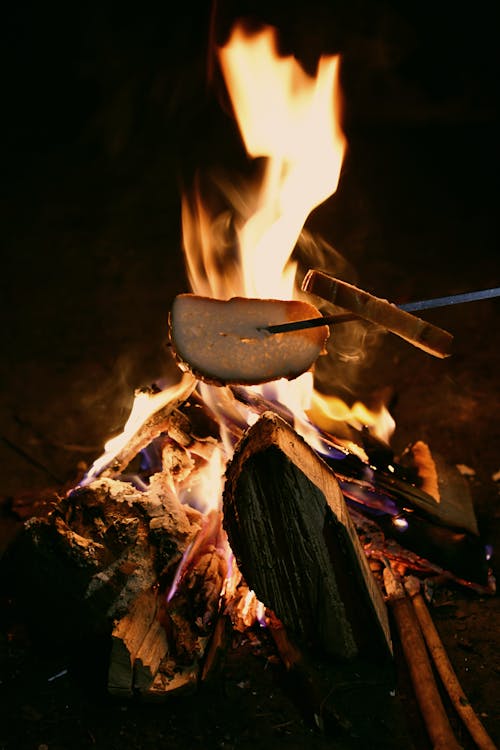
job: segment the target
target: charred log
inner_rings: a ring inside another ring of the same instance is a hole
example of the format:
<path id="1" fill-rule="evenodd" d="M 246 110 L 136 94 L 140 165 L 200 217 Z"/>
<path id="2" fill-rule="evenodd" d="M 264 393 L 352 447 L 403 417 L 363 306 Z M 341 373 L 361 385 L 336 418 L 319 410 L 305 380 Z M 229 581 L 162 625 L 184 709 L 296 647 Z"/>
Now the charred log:
<path id="1" fill-rule="evenodd" d="M 100 479 L 85 487 L 78 488 L 61 500 L 45 518 L 34 518 L 27 522 L 12 552 L 12 567 L 16 572 L 20 590 L 26 591 L 28 617 L 41 605 L 46 613 L 42 626 L 58 640 L 77 639 L 92 636 L 110 635 L 115 623 L 125 617 L 141 595 L 152 590 L 160 579 L 172 578 L 185 550 L 200 528 L 199 514 L 192 510 L 187 514 L 162 476 L 156 476 L 148 492 L 140 492 L 127 483 L 109 479 Z"/>
<path id="2" fill-rule="evenodd" d="M 386 609 L 378 586 L 371 572 L 334 475 L 317 455 L 281 418 L 267 412 L 247 433 L 241 442 L 227 471 L 224 495 L 224 522 L 231 545 L 246 581 L 256 594 L 300 640 L 340 659 L 351 659 L 362 653 L 386 657 L 391 648 Z"/>

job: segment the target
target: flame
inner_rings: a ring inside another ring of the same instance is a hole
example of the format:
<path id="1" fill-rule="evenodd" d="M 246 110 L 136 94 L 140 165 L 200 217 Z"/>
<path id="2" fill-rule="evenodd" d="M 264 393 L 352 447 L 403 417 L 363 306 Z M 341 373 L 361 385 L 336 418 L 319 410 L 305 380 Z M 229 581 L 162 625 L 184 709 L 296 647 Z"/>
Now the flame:
<path id="1" fill-rule="evenodd" d="M 179 498 L 183 504 L 187 504 L 205 514 L 211 511 L 215 511 L 220 509 L 223 487 L 223 480 L 225 468 L 225 457 L 220 446 L 214 445 L 211 454 L 203 462 L 203 466 L 192 474 L 178 491 Z"/>
<path id="2" fill-rule="evenodd" d="M 135 433 L 139 431 L 147 419 L 158 410 L 171 403 L 186 390 L 187 385 L 192 382 L 194 386 L 194 378 L 186 372 L 179 382 L 158 392 L 154 393 L 147 391 L 136 391 L 134 401 L 129 416 L 121 433 L 107 441 L 104 447 L 104 452 L 93 464 L 86 475 L 84 483 L 88 483 L 97 476 L 116 458 L 119 453 L 128 443 Z"/>
<path id="3" fill-rule="evenodd" d="M 336 117 L 339 106 L 338 77 L 338 56 L 321 57 L 315 79 L 308 75 L 294 57 L 278 57 L 276 31 L 269 26 L 256 35 L 248 35 L 241 26 L 236 26 L 227 44 L 219 50 L 219 60 L 246 150 L 251 157 L 267 157 L 268 161 L 257 201 L 258 208 L 239 230 L 239 244 L 244 290 L 247 296 L 291 299 L 294 291 L 295 264 L 289 262 L 291 254 L 310 212 L 335 192 L 338 184 L 345 146 L 345 141 Z"/>
<path id="4" fill-rule="evenodd" d="M 370 410 L 363 402 L 357 401 L 350 407 L 337 396 L 321 394 L 315 390 L 312 395 L 311 406 L 306 412 L 313 423 L 325 431 L 335 435 L 337 431 L 334 423 L 346 422 L 359 430 L 366 428 L 376 437 L 388 444 L 395 427 L 395 422 L 386 407 L 382 405 L 377 411 Z"/>
<path id="5" fill-rule="evenodd" d="M 230 242 L 225 231 L 229 222 L 227 215 L 212 218 L 198 190 L 191 198 L 184 196 L 182 206 L 183 241 L 188 275 L 193 292 L 222 299 L 238 296 L 283 299 L 298 298 L 301 292 L 295 287 L 296 265 L 290 258 L 310 212 L 334 193 L 338 185 L 346 142 L 339 123 L 341 100 L 338 76 L 339 56 L 324 56 L 320 58 L 315 76 L 310 76 L 292 56 L 282 57 L 278 54 L 276 29 L 267 27 L 257 33 L 247 33 L 241 24 L 236 24 L 226 45 L 218 49 L 218 57 L 237 123 L 248 155 L 253 158 L 266 158 L 264 171 L 258 185 L 253 184 L 242 194 L 226 187 L 225 192 L 230 194 L 232 216 L 237 244 L 237 263 L 226 251 Z M 285 404 L 297 415 L 302 415 L 309 406 L 313 387 L 312 373 L 306 373 L 293 381 L 278 381 L 260 389 L 266 397 Z"/>
<path id="6" fill-rule="evenodd" d="M 345 140 L 338 122 L 340 99 L 338 79 L 338 56 L 321 56 L 315 78 L 307 74 L 295 58 L 278 56 L 276 30 L 268 26 L 257 34 L 247 34 L 241 25 L 236 25 L 227 44 L 218 50 L 219 61 L 246 150 L 252 158 L 266 157 L 267 161 L 260 185 L 239 200 L 242 215 L 236 227 L 241 275 L 237 283 L 233 271 L 214 262 L 221 250 L 214 243 L 221 238 L 213 236 L 214 224 L 198 195 L 191 204 L 184 197 L 182 217 L 184 245 L 190 281 L 194 292 L 225 299 L 235 295 L 251 297 L 290 299 L 297 295 L 294 286 L 296 266 L 290 258 L 301 231 L 310 212 L 336 191 L 345 149 Z"/>

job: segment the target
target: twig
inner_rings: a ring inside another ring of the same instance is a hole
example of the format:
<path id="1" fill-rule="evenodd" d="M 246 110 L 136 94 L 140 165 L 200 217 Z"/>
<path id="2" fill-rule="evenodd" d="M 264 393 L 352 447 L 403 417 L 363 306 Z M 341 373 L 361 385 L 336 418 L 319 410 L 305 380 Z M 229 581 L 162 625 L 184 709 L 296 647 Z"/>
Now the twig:
<path id="1" fill-rule="evenodd" d="M 302 705 L 313 720 L 317 728 L 322 731 L 328 728 L 345 731 L 351 728 L 350 722 L 346 717 L 335 711 L 328 701 L 329 691 L 316 671 L 313 665 L 309 663 L 301 649 L 292 641 L 283 625 L 272 611 L 268 610 L 267 616 L 268 631 L 271 635 L 284 666 L 290 676 L 295 682 L 300 693 Z"/>
<path id="2" fill-rule="evenodd" d="M 497 750 L 496 746 L 486 731 L 462 689 L 430 614 L 420 590 L 420 582 L 413 576 L 409 576 L 405 581 L 405 588 L 410 597 L 427 646 L 443 684 L 451 700 L 454 707 L 461 718 L 479 750 Z"/>
<path id="3" fill-rule="evenodd" d="M 459 750 L 460 746 L 455 738 L 441 699 L 433 673 L 423 637 L 412 603 L 406 594 L 403 586 L 389 566 L 384 568 L 384 583 L 388 598 L 388 602 L 394 616 L 405 658 L 417 701 L 434 750 Z"/>

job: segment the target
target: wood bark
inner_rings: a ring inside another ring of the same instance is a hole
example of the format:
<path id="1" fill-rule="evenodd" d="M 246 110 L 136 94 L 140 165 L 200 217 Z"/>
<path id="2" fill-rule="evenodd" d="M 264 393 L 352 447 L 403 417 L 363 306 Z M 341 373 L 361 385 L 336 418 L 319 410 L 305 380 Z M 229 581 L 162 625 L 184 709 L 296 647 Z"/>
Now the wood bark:
<path id="1" fill-rule="evenodd" d="M 386 608 L 379 588 L 372 574 L 333 473 L 309 446 L 278 415 L 268 412 L 247 431 L 227 469 L 224 496 L 224 524 L 234 553 L 247 583 L 266 606 L 273 610 L 286 627 L 302 641 L 310 644 L 337 658 L 350 659 L 360 654 L 387 656 L 391 650 Z"/>

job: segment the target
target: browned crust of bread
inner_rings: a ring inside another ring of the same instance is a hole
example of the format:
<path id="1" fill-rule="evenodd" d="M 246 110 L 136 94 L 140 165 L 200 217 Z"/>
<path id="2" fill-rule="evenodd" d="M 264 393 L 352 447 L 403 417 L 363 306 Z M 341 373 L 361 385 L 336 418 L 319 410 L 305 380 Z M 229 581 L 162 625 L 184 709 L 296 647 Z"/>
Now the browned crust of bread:
<path id="1" fill-rule="evenodd" d="M 252 330 L 245 332 L 244 338 L 248 340 L 252 339 L 256 346 L 278 347 L 280 342 L 295 341 L 299 346 L 301 339 L 317 348 L 317 356 L 326 352 L 325 344 L 330 332 L 327 325 L 309 330 L 301 330 L 291 333 L 271 334 L 259 331 L 262 326 L 300 320 L 310 317 L 317 317 L 321 314 L 316 307 L 308 302 L 295 300 L 286 300 L 256 299 L 237 297 L 224 301 L 192 294 L 182 294 L 177 297 L 172 307 L 168 320 L 169 337 L 176 362 L 183 371 L 188 371 L 204 382 L 214 385 L 223 386 L 230 384 L 255 385 L 283 378 L 290 380 L 294 379 L 311 368 L 315 360 L 308 361 L 307 365 L 300 368 L 290 366 L 287 371 L 281 371 L 275 375 L 259 379 L 231 378 L 217 377 L 214 373 L 210 373 L 197 366 L 187 357 L 175 334 L 173 309 L 177 300 L 188 298 L 202 302 L 214 303 L 214 315 L 220 307 L 229 303 L 241 303 L 249 306 L 255 303 L 261 308 L 263 303 L 269 303 L 269 319 L 257 321 L 254 327 L 256 336 L 252 336 Z M 237 343 L 238 333 L 231 331 L 235 338 Z M 246 324 L 247 329 L 253 327 Z M 280 309 L 282 314 L 276 314 Z"/>
<path id="2" fill-rule="evenodd" d="M 359 317 L 370 321 L 384 327 L 419 348 L 435 356 L 443 358 L 451 355 L 453 337 L 450 333 L 425 321 L 410 313 L 400 309 L 386 300 L 374 296 L 348 283 L 335 278 L 321 271 L 311 270 L 305 276 L 302 286 L 303 291 L 316 295 L 355 314 Z"/>

